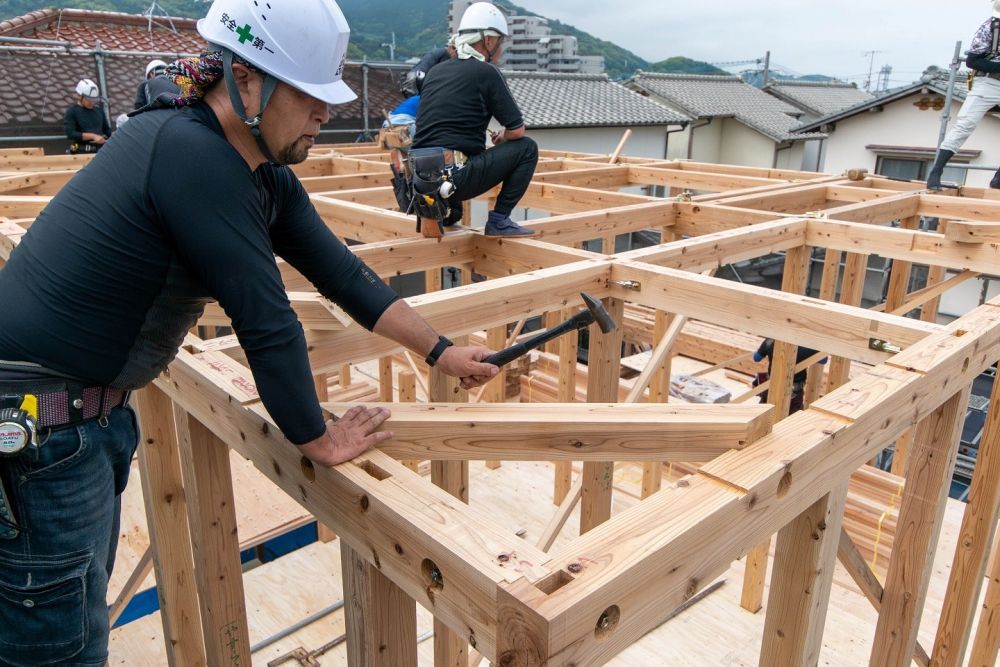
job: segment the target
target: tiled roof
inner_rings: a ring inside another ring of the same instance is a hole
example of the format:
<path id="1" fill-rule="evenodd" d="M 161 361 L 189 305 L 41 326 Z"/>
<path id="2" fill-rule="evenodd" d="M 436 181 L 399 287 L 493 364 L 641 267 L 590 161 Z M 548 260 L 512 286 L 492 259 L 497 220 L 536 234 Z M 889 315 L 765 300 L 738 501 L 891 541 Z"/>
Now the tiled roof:
<path id="1" fill-rule="evenodd" d="M 923 90 L 936 93 L 942 96 L 947 96 L 949 80 L 949 72 L 932 66 L 921 79 L 910 84 L 892 89 L 851 106 L 828 114 L 820 118 L 800 126 L 799 131 L 803 133 L 818 129 L 823 126 L 896 101 Z M 952 89 L 953 99 L 958 102 L 963 102 L 968 92 L 966 84 L 966 71 L 959 71 Z"/>
<path id="2" fill-rule="evenodd" d="M 806 135 L 792 133 L 799 123 L 793 115 L 800 115 L 800 110 L 745 83 L 739 77 L 724 75 L 699 75 L 648 73 L 640 71 L 628 82 L 632 86 L 664 99 L 667 103 L 696 118 L 731 117 L 776 141 L 783 141 L 822 137 L 826 135 Z"/>
<path id="3" fill-rule="evenodd" d="M 778 80 L 769 84 L 764 90 L 812 115 L 821 116 L 836 112 L 871 99 L 873 95 L 853 84 L 833 82 L 786 81 Z"/>
<path id="4" fill-rule="evenodd" d="M 0 35 L 71 42 L 74 48 L 94 48 L 99 40 L 104 50 L 154 51 L 173 54 L 196 53 L 204 48 L 205 43 L 195 30 L 195 19 L 155 17 L 152 22 L 145 16 L 122 13 L 73 9 L 47 9 L 32 12 L 0 23 Z"/>
<path id="5" fill-rule="evenodd" d="M 154 56 L 120 54 L 113 51 L 140 51 L 161 54 L 165 60 L 172 60 L 171 55 L 202 52 L 206 45 L 195 30 L 195 21 L 190 19 L 157 17 L 151 29 L 147 17 L 114 12 L 47 9 L 0 22 L 0 35 L 68 41 L 72 43 L 72 53 L 58 48 L 48 52 L 23 49 L 0 51 L 0 134 L 14 136 L 61 135 L 65 109 L 75 101 L 74 87 L 80 78 L 89 78 L 101 83 L 95 56 L 79 49 L 93 50 L 98 39 L 104 51 L 104 70 L 107 89 L 101 91 L 109 100 L 111 119 L 131 110 L 136 87 L 142 79 L 146 63 Z M 402 100 L 396 81 L 398 73 L 383 67 L 355 64 L 345 67 L 344 80 L 360 96 L 362 92 L 362 67 L 368 68 L 369 126 L 377 131 L 383 117 L 382 110 L 391 110 Z M 359 131 L 364 125 L 361 99 L 331 108 L 331 121 L 323 127 Z"/>
<path id="6" fill-rule="evenodd" d="M 566 74 L 508 71 L 504 73 L 511 91 L 523 114 L 527 128 L 644 126 L 678 124 L 688 122 L 690 118 L 670 110 L 612 81 L 604 74 Z"/>

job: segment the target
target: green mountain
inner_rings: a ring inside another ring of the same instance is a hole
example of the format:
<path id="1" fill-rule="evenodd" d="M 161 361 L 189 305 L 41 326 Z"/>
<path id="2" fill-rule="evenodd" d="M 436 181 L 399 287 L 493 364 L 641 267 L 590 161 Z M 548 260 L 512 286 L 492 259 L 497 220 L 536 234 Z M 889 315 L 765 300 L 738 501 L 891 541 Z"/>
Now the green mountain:
<path id="1" fill-rule="evenodd" d="M 676 73 L 699 74 L 722 75 L 731 74 L 727 71 L 705 62 L 693 60 L 682 56 L 676 56 L 651 64 L 647 71 L 663 73 Z"/>
<path id="2" fill-rule="evenodd" d="M 446 0 L 409 0 L 403 6 L 393 0 L 338 0 L 352 28 L 351 42 L 348 55 L 351 59 L 389 60 L 391 48 L 382 45 L 392 42 L 395 34 L 395 60 L 419 57 L 432 48 L 443 46 L 448 37 L 447 17 L 450 3 Z M 556 20 L 549 19 L 549 25 L 554 33 L 571 35 L 577 38 L 580 55 L 600 55 L 604 57 L 607 73 L 614 79 L 626 78 L 638 69 L 657 71 L 706 73 L 714 70 L 713 66 L 684 58 L 672 58 L 654 65 L 628 50 Z M 55 5 L 66 8 L 92 9 L 140 13 L 150 8 L 152 0 L 16 0 L 3 0 L 0 4 L 0 20 Z M 198 17 L 205 15 L 207 0 L 158 0 L 159 7 L 171 16 Z M 497 0 L 498 4 L 516 15 L 542 16 L 505 0 Z"/>

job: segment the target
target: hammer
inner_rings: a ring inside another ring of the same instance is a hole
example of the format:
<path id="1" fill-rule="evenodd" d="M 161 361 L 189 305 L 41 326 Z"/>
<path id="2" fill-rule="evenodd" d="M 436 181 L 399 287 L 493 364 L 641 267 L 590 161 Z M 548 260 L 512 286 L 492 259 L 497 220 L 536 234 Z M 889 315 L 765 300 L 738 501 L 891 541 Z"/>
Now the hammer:
<path id="1" fill-rule="evenodd" d="M 571 331 L 582 329 L 596 322 L 603 333 L 610 333 L 616 329 L 617 325 L 599 300 L 581 291 L 581 296 L 588 309 L 580 311 L 567 320 L 522 342 L 495 353 L 485 358 L 483 362 L 501 366 L 505 365 L 549 341 Z"/>

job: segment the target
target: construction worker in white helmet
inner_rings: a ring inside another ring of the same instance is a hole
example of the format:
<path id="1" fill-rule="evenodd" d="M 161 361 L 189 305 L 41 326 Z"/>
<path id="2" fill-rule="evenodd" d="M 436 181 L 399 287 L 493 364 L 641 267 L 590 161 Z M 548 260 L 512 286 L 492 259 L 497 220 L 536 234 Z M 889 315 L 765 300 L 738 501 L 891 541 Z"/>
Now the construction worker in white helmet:
<path id="1" fill-rule="evenodd" d="M 1000 0 L 991 0 L 992 9 L 991 16 L 981 24 L 974 36 L 967 54 L 966 64 L 974 73 L 971 87 L 952 127 L 939 147 L 927 178 L 927 188 L 931 190 L 942 190 L 942 177 L 944 168 L 973 132 L 984 115 L 1000 103 Z M 1000 189 L 1000 170 L 991 179 L 989 188 Z"/>
<path id="2" fill-rule="evenodd" d="M 200 57 L 177 61 L 167 68 L 181 92 L 174 97 L 161 96 L 126 123 L 84 169 L 80 170 L 41 212 L 0 273 L 0 310 L 12 313 L 0 331 L 0 399 L 32 397 L 39 436 L 18 449 L 16 441 L 0 443 L 0 488 L 9 502 L 0 507 L 0 596 L 0 664 L 103 666 L 108 658 L 107 586 L 117 541 L 118 504 L 139 438 L 127 395 L 151 382 L 169 365 L 208 301 L 215 300 L 226 311 L 247 358 L 262 403 L 282 433 L 272 444 L 327 467 L 349 460 L 393 435 L 379 429 L 390 414 L 385 408 L 351 407 L 335 421 L 325 419 L 317 397 L 303 329 L 290 305 L 275 257 L 279 255 L 363 326 L 402 345 L 469 388 L 483 384 L 499 370 L 483 361 L 490 349 L 455 345 L 439 334 L 334 235 L 319 216 L 289 165 L 305 160 L 333 106 L 356 98 L 342 78 L 350 28 L 334 0 L 297 0 L 293 3 L 216 0 L 196 27 L 211 49 Z M 58 590 L 59 603 L 28 605 L 23 600 L 53 601 Z"/>
<path id="3" fill-rule="evenodd" d="M 98 86 L 90 79 L 81 79 L 75 87 L 76 101 L 68 107 L 64 115 L 64 127 L 66 135 L 71 142 L 68 153 L 93 153 L 101 148 L 111 133 L 110 123 L 100 103 L 101 99 Z"/>
<path id="4" fill-rule="evenodd" d="M 410 155 L 416 149 L 443 149 L 450 160 L 451 178 L 455 188 L 449 198 L 452 225 L 460 221 L 462 210 L 460 202 L 474 198 L 502 183 L 494 208 L 489 212 L 484 231 L 487 236 L 517 237 L 532 236 L 534 231 L 513 221 L 510 216 L 525 193 L 533 176 L 538 157 L 537 144 L 526 136 L 523 116 L 496 64 L 502 55 L 503 43 L 508 35 L 507 20 L 498 8 L 489 2 L 476 2 L 468 7 L 462 18 L 454 42 L 458 57 L 438 64 L 427 73 L 421 88 L 421 99 L 416 124 L 416 133 Z M 494 146 L 486 149 L 486 132 L 493 117 L 502 127 L 491 135 Z"/>
<path id="5" fill-rule="evenodd" d="M 160 59 L 155 59 L 146 64 L 144 79 L 138 84 L 132 110 L 138 110 L 143 108 L 161 94 L 165 93 L 175 95 L 179 93 L 178 87 L 171 79 L 166 76 L 167 63 Z"/>

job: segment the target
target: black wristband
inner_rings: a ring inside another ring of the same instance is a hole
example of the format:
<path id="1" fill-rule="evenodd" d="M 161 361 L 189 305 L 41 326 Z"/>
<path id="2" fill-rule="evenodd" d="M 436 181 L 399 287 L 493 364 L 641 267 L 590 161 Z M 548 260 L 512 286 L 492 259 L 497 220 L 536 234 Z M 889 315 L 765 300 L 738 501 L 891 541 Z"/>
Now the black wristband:
<path id="1" fill-rule="evenodd" d="M 430 351 L 424 361 L 431 367 L 435 366 L 438 360 L 446 348 L 453 345 L 452 341 L 442 335 L 439 337 L 438 341 L 431 351 Z"/>

